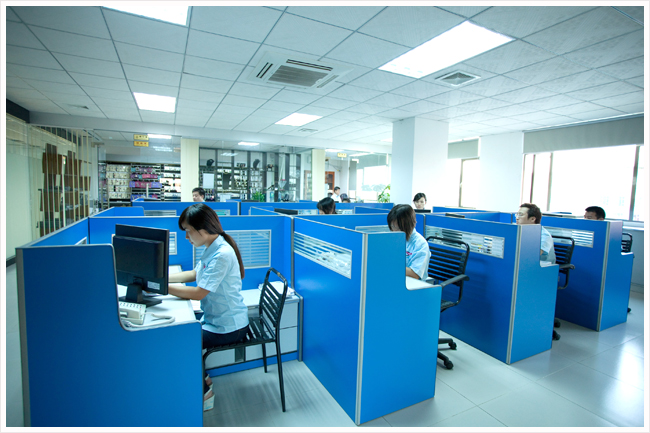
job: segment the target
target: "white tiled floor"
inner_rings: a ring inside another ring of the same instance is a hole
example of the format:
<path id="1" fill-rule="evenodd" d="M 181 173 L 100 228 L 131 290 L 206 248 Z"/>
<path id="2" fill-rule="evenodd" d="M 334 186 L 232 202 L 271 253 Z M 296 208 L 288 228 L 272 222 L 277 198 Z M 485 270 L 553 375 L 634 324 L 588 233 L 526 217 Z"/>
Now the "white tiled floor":
<path id="1" fill-rule="evenodd" d="M 364 424 L 360 427 L 603 427 L 644 426 L 644 293 L 631 292 L 630 306 L 632 310 L 627 322 L 599 333 L 563 321 L 560 330 L 561 340 L 554 342 L 551 350 L 508 366 L 456 339 L 458 350 L 447 352 L 454 363 L 454 370 L 447 370 L 438 363 L 436 397 Z M 267 374 L 260 368 L 213 378 L 216 396 L 214 409 L 204 414 L 204 426 L 249 427 L 355 427 L 354 423 L 301 361 L 283 362 L 287 412 L 281 411 L 276 365 L 271 365 Z M 22 392 L 20 378 L 20 357 L 14 265 L 7 269 L 7 308 L 6 402 L 7 426 L 22 426 Z"/>

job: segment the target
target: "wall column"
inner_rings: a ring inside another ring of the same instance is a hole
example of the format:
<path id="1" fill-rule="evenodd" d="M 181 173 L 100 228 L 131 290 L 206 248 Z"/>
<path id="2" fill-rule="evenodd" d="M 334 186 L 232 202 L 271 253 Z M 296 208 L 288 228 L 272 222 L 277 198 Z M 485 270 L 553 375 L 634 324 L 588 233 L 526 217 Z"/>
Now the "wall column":
<path id="1" fill-rule="evenodd" d="M 316 201 L 320 201 L 321 199 L 326 197 L 325 182 L 325 155 L 326 153 L 324 149 L 312 149 L 312 161 L 311 165 L 312 177 L 312 195 L 311 200 Z"/>
<path id="2" fill-rule="evenodd" d="M 181 138 L 181 201 L 186 202 L 192 202 L 192 189 L 199 186 L 199 140 L 197 139 Z"/>
<path id="3" fill-rule="evenodd" d="M 397 204 L 411 204 L 414 195 L 419 192 L 425 193 L 427 197 L 427 207 L 444 205 L 440 202 L 447 196 L 443 191 L 446 187 L 444 174 L 448 151 L 448 123 L 421 118 L 408 118 L 393 123 L 393 138 L 391 160 L 391 202 Z"/>
<path id="4" fill-rule="evenodd" d="M 514 212 L 519 208 L 521 198 L 524 132 L 513 132 L 513 133 L 493 135 L 481 137 L 480 144 L 480 158 L 481 182 L 479 192 L 479 201 L 476 206 L 480 209 L 507 212 Z M 537 203 L 543 210 L 546 203 Z"/>

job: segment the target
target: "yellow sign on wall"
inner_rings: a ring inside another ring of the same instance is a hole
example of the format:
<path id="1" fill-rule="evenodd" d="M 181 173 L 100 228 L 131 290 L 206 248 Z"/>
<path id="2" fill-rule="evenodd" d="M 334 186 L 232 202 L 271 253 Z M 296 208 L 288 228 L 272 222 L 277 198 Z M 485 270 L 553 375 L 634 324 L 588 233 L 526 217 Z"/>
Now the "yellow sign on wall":
<path id="1" fill-rule="evenodd" d="M 134 141 L 134 146 L 143 147 L 148 147 L 149 143 L 146 141 Z"/>
<path id="2" fill-rule="evenodd" d="M 145 134 L 145 135 L 134 134 L 134 140 L 141 141 L 148 141 L 148 135 Z"/>
<path id="3" fill-rule="evenodd" d="M 343 158 L 347 157 L 347 154 L 345 153 L 337 153 L 337 157 Z"/>

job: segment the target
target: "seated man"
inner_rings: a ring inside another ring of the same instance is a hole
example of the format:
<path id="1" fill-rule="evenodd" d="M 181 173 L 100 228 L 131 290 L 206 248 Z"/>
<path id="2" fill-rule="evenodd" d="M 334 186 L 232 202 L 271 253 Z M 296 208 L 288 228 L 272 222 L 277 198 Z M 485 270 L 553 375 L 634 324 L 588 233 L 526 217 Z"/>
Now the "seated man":
<path id="1" fill-rule="evenodd" d="M 531 224 L 540 224 L 542 216 L 539 207 L 530 203 L 525 203 L 521 205 L 519 210 L 516 214 L 516 222 L 518 225 Z M 543 227 L 541 227 L 541 240 L 540 261 L 548 261 L 552 263 L 556 262 L 553 239 L 549 232 Z"/>
<path id="2" fill-rule="evenodd" d="M 596 206 L 590 206 L 585 209 L 584 219 L 595 220 L 603 221 L 605 218 L 605 212 L 603 208 Z"/>
<path id="3" fill-rule="evenodd" d="M 194 202 L 205 202 L 205 193 L 204 189 L 200 187 L 197 187 L 192 190 L 192 197 Z"/>

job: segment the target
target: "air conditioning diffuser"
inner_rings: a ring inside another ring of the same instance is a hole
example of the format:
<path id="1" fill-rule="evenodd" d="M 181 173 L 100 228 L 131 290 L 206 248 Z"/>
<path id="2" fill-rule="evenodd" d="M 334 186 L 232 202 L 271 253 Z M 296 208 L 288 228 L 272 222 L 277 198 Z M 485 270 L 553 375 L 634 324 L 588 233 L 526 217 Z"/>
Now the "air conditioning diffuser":
<path id="1" fill-rule="evenodd" d="M 329 87 L 335 80 L 349 72 L 352 68 L 327 61 L 323 62 L 302 55 L 298 56 L 289 56 L 276 53 L 267 52 L 260 61 L 248 77 L 248 81 L 258 83 L 256 84 L 268 83 L 305 89 L 319 90 Z"/>
<path id="2" fill-rule="evenodd" d="M 436 78 L 436 82 L 437 81 L 453 86 L 458 86 L 480 78 L 479 76 L 474 75 L 464 72 L 458 71 L 454 71 L 443 76 Z"/>

